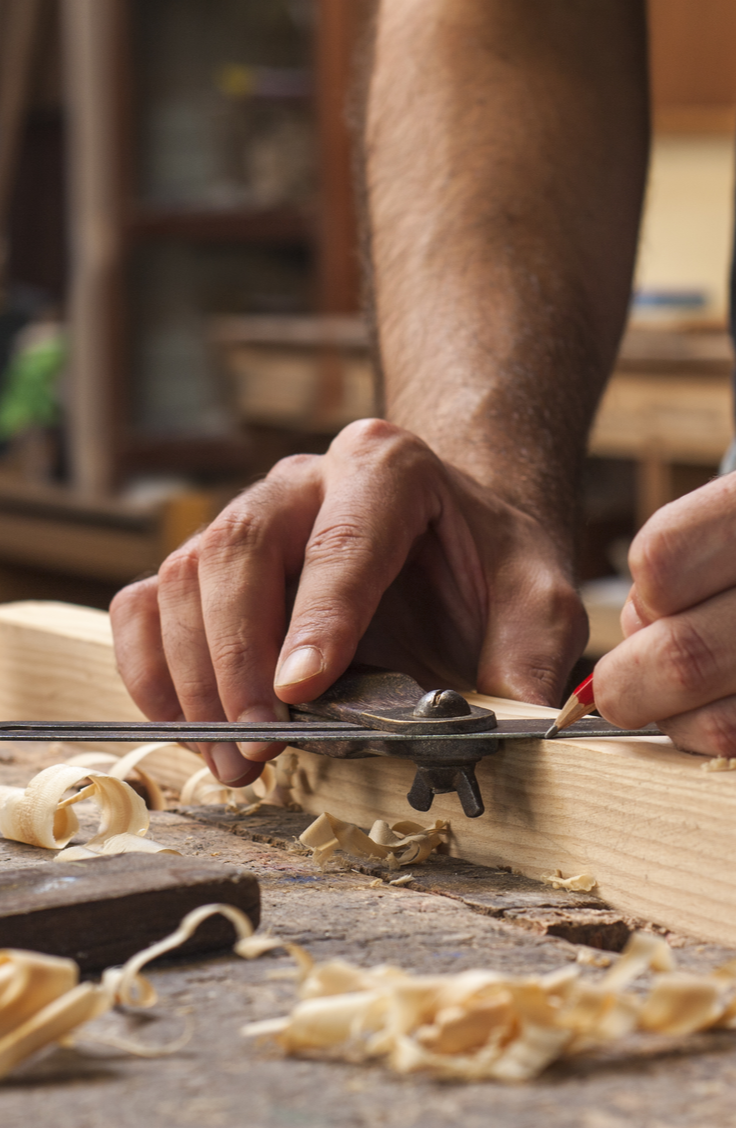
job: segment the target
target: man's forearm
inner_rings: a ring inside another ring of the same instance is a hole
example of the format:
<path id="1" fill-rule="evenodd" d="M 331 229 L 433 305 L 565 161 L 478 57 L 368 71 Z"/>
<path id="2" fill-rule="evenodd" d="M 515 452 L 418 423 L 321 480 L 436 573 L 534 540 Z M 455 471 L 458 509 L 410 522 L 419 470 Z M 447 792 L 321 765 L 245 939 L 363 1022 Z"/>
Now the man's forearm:
<path id="1" fill-rule="evenodd" d="M 645 21 L 641 0 L 383 0 L 377 17 L 374 64 L 367 107 L 365 150 L 367 210 L 375 308 L 388 418 L 421 435 L 439 455 L 554 528 L 563 540 L 570 533 L 576 483 L 592 414 L 611 367 L 626 314 L 647 159 L 648 133 Z"/>

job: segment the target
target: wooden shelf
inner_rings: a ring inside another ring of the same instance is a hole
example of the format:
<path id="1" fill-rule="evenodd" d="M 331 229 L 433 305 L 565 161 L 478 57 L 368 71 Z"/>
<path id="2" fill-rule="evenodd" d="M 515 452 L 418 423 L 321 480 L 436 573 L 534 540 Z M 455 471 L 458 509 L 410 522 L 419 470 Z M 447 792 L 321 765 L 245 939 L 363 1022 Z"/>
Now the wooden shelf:
<path id="1" fill-rule="evenodd" d="M 732 396 L 733 349 L 725 332 L 681 332 L 635 329 L 626 333 L 613 375 L 604 394 L 590 436 L 589 453 L 597 457 L 633 459 L 637 467 L 637 525 L 642 526 L 655 511 L 686 491 L 676 488 L 675 467 L 701 467 L 715 471 L 734 435 Z M 688 491 L 701 482 L 684 487 Z"/>
<path id="2" fill-rule="evenodd" d="M 690 375 L 695 372 L 716 375 L 730 375 L 734 366 L 734 350 L 730 336 L 724 329 L 707 331 L 689 328 L 685 329 L 650 329 L 633 326 L 628 329 L 623 339 L 616 364 L 616 371 L 646 371 L 649 375 L 659 371 L 670 375 L 678 372 Z"/>
<path id="3" fill-rule="evenodd" d="M 365 320 L 361 316 L 331 315 L 314 316 L 300 315 L 283 316 L 263 315 L 228 315 L 209 318 L 209 338 L 215 344 L 228 346 L 256 344 L 355 349 L 367 353 L 370 346 L 370 334 Z"/>
<path id="4" fill-rule="evenodd" d="M 151 436 L 131 435 L 124 444 L 121 454 L 122 472 L 135 474 L 152 472 L 215 475 L 240 474 L 253 471 L 252 453 L 246 436 L 207 437 Z"/>
<path id="5" fill-rule="evenodd" d="M 299 244 L 309 242 L 314 236 L 315 219 L 310 208 L 287 207 L 274 209 L 211 210 L 169 209 L 153 207 L 141 207 L 132 211 L 128 219 L 128 232 L 131 238 L 139 240 L 154 238 L 176 238 L 196 242 L 231 242 Z"/>
<path id="6" fill-rule="evenodd" d="M 154 571 L 168 553 L 214 515 L 217 501 L 203 491 L 185 491 L 154 503 L 138 504 L 120 499 L 91 498 L 74 490 L 59 486 L 28 484 L 0 476 L 0 565 L 11 564 L 119 584 L 127 583 L 143 573 Z"/>

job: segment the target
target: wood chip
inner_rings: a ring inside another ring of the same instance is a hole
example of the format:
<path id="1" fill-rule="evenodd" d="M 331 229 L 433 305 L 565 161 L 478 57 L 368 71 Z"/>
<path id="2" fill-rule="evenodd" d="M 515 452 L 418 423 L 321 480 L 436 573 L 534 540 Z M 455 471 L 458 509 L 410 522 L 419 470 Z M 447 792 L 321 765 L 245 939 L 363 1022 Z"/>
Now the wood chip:
<path id="1" fill-rule="evenodd" d="M 254 936 L 250 920 L 235 906 L 214 903 L 189 912 L 175 932 L 132 957 L 122 968 L 108 968 L 99 984 L 78 982 L 79 969 L 73 961 L 22 951 L 0 950 L 0 1078 L 39 1049 L 69 1037 L 80 1025 L 118 1004 L 145 1008 L 156 1002 L 156 992 L 140 972 L 148 962 L 182 944 L 213 913 L 222 913 L 237 929 L 236 953 L 250 960 L 282 947 L 297 960 L 301 1000 L 288 1016 L 248 1024 L 240 1033 L 274 1038 L 288 1054 L 337 1057 L 352 1061 L 380 1058 L 397 1073 L 424 1071 L 444 1080 L 521 1082 L 534 1078 L 557 1059 L 610 1045 L 635 1032 L 682 1036 L 713 1028 L 736 1029 L 736 960 L 708 976 L 677 971 L 673 953 L 664 940 L 650 933 L 636 932 L 615 965 L 597 980 L 584 979 L 578 966 L 570 965 L 543 976 L 510 976 L 484 968 L 443 975 L 417 976 L 387 965 L 364 969 L 338 959 L 317 965 L 301 946 L 266 936 Z M 125 1048 L 149 1057 L 181 1048 L 183 1038 L 158 1049 L 124 1044 Z M 654 972 L 648 991 L 628 990 L 641 975 Z"/>
<path id="2" fill-rule="evenodd" d="M 595 878 L 589 873 L 585 873 L 567 878 L 562 878 L 560 870 L 556 870 L 554 875 L 541 875 L 541 881 L 552 886 L 556 889 L 562 889 L 570 891 L 584 891 L 589 892 L 596 886 L 597 882 Z"/>
<path id="3" fill-rule="evenodd" d="M 299 841 L 313 851 L 313 858 L 321 866 L 339 849 L 355 857 L 371 857 L 386 860 L 391 868 L 421 863 L 436 849 L 448 840 L 450 831 L 449 822 L 439 819 L 429 828 L 409 820 L 402 820 L 390 826 L 384 820 L 376 820 L 368 834 L 354 824 L 343 821 L 325 811 L 300 835 Z"/>
<path id="4" fill-rule="evenodd" d="M 292 810 L 301 810 L 292 793 L 294 777 L 298 767 L 298 759 L 294 753 L 286 751 L 275 760 L 265 764 L 260 777 L 252 784 L 244 788 L 230 788 L 222 784 L 205 766 L 192 774 L 183 785 L 180 795 L 182 805 L 224 804 L 245 814 L 254 813 L 264 803 Z"/>
<path id="5" fill-rule="evenodd" d="M 725 757 L 721 756 L 708 759 L 700 765 L 701 770 L 712 772 L 719 772 L 736 770 L 736 757 Z"/>
<path id="6" fill-rule="evenodd" d="M 484 969 L 464 971 L 453 975 L 416 976 L 395 967 L 358 968 L 340 961 L 314 965 L 301 980 L 301 1000 L 287 1017 L 248 1024 L 240 1033 L 274 1038 L 287 1053 L 336 1057 L 351 1061 L 380 1057 L 397 1073 L 424 1071 L 444 1080 L 518 1082 L 533 1079 L 557 1059 L 608 1045 L 636 1032 L 681 1036 L 716 1027 L 736 1028 L 736 961 L 709 976 L 677 972 L 672 952 L 665 941 L 647 932 L 634 933 L 621 957 L 605 975 L 594 981 L 582 977 L 578 966 L 570 965 L 548 975 L 515 977 Z M 654 971 L 652 986 L 643 994 L 627 990 L 639 976 Z"/>

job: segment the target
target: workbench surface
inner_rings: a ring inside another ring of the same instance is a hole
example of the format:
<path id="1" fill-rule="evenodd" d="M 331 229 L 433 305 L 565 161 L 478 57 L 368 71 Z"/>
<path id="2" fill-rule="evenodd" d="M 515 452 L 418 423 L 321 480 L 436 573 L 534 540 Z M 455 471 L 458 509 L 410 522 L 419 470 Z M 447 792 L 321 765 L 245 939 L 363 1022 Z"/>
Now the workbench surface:
<path id="1" fill-rule="evenodd" d="M 441 1084 L 418 1075 L 398 1078 L 378 1063 L 356 1065 L 285 1058 L 276 1046 L 243 1039 L 238 1032 L 243 1023 L 287 1013 L 296 998 L 289 957 L 279 952 L 250 963 L 229 955 L 156 968 L 150 975 L 161 997 L 157 1008 L 140 1016 L 107 1015 L 84 1028 L 76 1049 L 57 1048 L 14 1072 L 0 1087 L 0 1122 L 5 1128 L 51 1124 L 56 1128 L 120 1128 L 147 1126 L 291 1128 L 431 1128 L 449 1124 L 527 1128 L 668 1128 L 736 1125 L 732 1091 L 736 1080 L 736 1034 L 720 1032 L 678 1041 L 657 1039 L 551 1068 L 540 1080 L 519 1086 Z M 263 929 L 304 945 L 318 960 L 341 957 L 362 965 L 391 962 L 425 973 L 484 966 L 515 973 L 544 973 L 577 958 L 579 941 L 620 947 L 630 924 L 591 895 L 557 891 L 518 876 L 441 857 L 409 870 L 415 878 L 409 887 L 369 886 L 375 876 L 394 877 L 381 866 L 342 860 L 320 872 L 295 840 L 312 816 L 267 807 L 249 816 L 234 816 L 219 806 L 152 813 L 151 837 L 186 854 L 213 857 L 251 869 L 262 883 Z M 170 1041 L 180 1033 L 187 1014 L 193 1014 L 196 1032 L 187 1047 L 166 1058 L 142 1059 L 94 1041 L 110 1034 L 152 1044 Z M 39 749 L 0 746 L 0 783 L 20 785 L 53 757 Z M 705 971 L 734 956 L 736 952 L 670 935 L 681 966 Z M 51 864 L 48 852 L 0 839 L 0 867 Z"/>

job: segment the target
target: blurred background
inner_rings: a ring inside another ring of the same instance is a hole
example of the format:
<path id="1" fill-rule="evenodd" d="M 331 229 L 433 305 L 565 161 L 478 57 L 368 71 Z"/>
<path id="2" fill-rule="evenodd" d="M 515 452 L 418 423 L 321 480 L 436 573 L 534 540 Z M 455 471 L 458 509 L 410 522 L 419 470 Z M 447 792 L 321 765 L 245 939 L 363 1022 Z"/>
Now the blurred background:
<path id="1" fill-rule="evenodd" d="M 374 387 L 367 335 L 360 313 L 360 279 L 349 123 L 349 93 L 372 0 L 0 0 L 0 599 L 59 598 L 105 607 L 119 586 L 156 568 L 165 555 L 277 459 L 298 451 L 322 452 L 346 422 L 374 413 Z M 593 430 L 585 482 L 585 532 L 580 565 L 593 626 L 589 655 L 601 654 L 618 640 L 618 613 L 627 589 L 626 552 L 633 533 L 657 507 L 709 480 L 732 436 L 731 347 L 726 328 L 733 216 L 733 140 L 736 129 L 736 0 L 650 0 L 654 146 L 631 317 L 619 361 Z"/>

